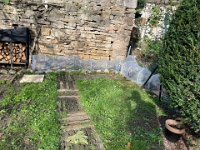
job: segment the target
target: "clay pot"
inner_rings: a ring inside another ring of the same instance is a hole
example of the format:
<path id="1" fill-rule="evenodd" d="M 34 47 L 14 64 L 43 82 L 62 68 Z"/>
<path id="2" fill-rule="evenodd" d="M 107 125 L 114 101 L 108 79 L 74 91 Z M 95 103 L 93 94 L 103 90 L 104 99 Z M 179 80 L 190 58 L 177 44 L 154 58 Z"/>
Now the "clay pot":
<path id="1" fill-rule="evenodd" d="M 182 122 L 179 120 L 167 119 L 165 122 L 165 127 L 170 131 L 175 134 L 182 135 L 185 133 L 185 129 L 183 128 L 181 129 L 175 128 L 179 126 L 182 127 L 183 126 Z"/>

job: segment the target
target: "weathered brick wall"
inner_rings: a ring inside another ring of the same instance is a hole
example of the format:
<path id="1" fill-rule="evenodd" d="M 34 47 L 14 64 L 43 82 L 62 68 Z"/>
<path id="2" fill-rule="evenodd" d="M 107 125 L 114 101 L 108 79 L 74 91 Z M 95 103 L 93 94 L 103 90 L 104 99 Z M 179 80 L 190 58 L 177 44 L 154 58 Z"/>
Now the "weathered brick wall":
<path id="1" fill-rule="evenodd" d="M 30 28 L 32 32 L 32 43 L 36 42 L 33 52 L 39 54 L 70 56 L 78 56 L 84 60 L 123 60 L 126 54 L 132 28 L 134 24 L 134 16 L 137 0 L 27 0 L 19 0 L 12 0 L 12 5 L 5 5 L 0 2 L 0 29 L 12 28 L 12 24 L 16 24 Z"/>

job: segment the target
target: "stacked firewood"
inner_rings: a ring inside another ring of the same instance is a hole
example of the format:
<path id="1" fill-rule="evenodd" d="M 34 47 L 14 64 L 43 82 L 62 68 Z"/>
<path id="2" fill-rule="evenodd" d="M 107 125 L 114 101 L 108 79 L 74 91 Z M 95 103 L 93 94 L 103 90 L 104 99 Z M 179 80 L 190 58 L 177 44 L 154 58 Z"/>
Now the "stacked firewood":
<path id="1" fill-rule="evenodd" d="M 26 45 L 21 43 L 11 43 L 11 44 L 6 42 L 4 43 L 0 43 L 0 64 L 1 62 L 6 63 L 11 63 L 11 61 L 14 63 L 25 63 L 26 61 Z"/>

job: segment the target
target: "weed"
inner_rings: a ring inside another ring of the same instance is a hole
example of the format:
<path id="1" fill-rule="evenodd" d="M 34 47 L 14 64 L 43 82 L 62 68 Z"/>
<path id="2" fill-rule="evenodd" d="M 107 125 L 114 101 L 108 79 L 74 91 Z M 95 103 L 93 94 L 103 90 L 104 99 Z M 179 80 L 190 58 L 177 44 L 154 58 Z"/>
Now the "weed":
<path id="1" fill-rule="evenodd" d="M 152 9 L 152 13 L 151 17 L 149 21 L 150 26 L 156 26 L 159 22 L 161 18 L 161 11 L 159 6 L 154 6 Z"/>

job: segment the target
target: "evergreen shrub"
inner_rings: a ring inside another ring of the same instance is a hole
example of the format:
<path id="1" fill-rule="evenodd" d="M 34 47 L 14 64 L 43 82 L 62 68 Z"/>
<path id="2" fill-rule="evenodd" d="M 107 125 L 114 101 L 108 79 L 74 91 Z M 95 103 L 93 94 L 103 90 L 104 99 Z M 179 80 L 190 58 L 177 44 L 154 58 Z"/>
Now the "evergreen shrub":
<path id="1" fill-rule="evenodd" d="M 159 60 L 160 58 L 160 67 L 161 79 L 163 84 L 169 95 L 170 102 L 174 108 L 178 109 L 186 122 L 196 132 L 200 132 L 200 0 L 183 0 L 178 8 L 171 21 L 169 29 L 164 38 L 163 44 L 163 48 L 160 53 Z"/>

